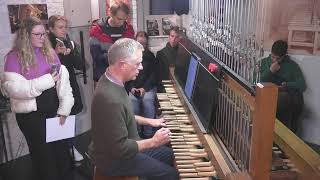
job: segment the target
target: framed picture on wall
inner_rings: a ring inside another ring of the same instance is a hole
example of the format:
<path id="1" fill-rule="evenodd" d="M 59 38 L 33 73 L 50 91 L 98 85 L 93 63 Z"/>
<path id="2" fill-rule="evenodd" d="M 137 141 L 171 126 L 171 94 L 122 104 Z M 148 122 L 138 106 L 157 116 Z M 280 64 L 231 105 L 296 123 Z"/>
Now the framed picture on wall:
<path id="1" fill-rule="evenodd" d="M 152 20 L 146 20 L 147 30 L 147 34 L 150 36 L 158 36 L 160 35 L 159 28 L 158 20 L 156 19 Z"/>
<path id="2" fill-rule="evenodd" d="M 13 33 L 17 30 L 18 30 L 21 23 L 23 19 L 24 19 L 31 16 L 36 17 L 43 21 L 44 25 L 48 23 L 48 18 L 47 5 L 45 4 L 18 4 L 16 5 L 8 5 L 9 18 L 11 30 L 12 34 Z"/>
<path id="3" fill-rule="evenodd" d="M 166 18 L 162 18 L 162 27 L 163 35 L 169 35 L 170 29 L 174 26 L 176 26 L 176 19 L 174 18 L 164 17 Z"/>
<path id="4" fill-rule="evenodd" d="M 173 16 L 168 15 L 164 16 L 150 16 L 146 17 L 145 23 L 145 30 L 149 36 L 168 36 L 169 34 L 170 29 L 174 26 L 177 26 L 177 21 L 178 16 Z"/>

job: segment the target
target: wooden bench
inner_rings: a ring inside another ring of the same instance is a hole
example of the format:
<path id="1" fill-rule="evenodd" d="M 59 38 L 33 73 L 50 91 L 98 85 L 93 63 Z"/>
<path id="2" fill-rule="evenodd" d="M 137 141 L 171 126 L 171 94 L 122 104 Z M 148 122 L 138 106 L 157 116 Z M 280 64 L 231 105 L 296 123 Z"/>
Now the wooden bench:
<path id="1" fill-rule="evenodd" d="M 138 180 L 138 177 L 134 176 L 106 176 L 101 173 L 96 167 L 94 171 L 94 176 L 93 180 Z"/>

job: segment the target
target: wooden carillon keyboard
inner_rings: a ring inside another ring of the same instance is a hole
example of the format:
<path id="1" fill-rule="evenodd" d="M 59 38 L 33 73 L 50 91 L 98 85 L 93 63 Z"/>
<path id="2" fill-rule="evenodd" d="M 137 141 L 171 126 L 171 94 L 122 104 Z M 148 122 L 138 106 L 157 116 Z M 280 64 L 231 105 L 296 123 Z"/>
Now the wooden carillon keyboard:
<path id="1" fill-rule="evenodd" d="M 171 144 L 174 151 L 177 169 L 179 170 L 181 179 L 189 178 L 206 179 L 215 178 L 231 180 L 308 180 L 320 180 L 320 157 L 298 137 L 276 119 L 276 111 L 278 88 L 272 83 L 251 83 L 242 78 L 238 74 L 224 64 L 226 57 L 222 54 L 221 59 L 211 57 L 207 51 L 188 38 L 184 38 L 180 41 L 178 49 L 178 59 L 174 67 L 170 68 L 171 81 L 163 81 L 166 93 L 157 94 L 162 115 L 167 121 L 167 126 L 172 131 L 171 138 Z M 215 65 L 216 70 L 211 72 L 210 66 Z"/>
<path id="2" fill-rule="evenodd" d="M 192 179 L 196 180 L 217 179 L 217 173 L 213 165 L 208 156 L 207 152 L 204 148 L 195 130 L 191 120 L 178 95 L 172 83 L 169 79 L 168 81 L 163 81 L 165 88 L 166 93 L 157 93 L 157 97 L 159 102 L 161 112 L 163 117 L 166 121 L 166 126 L 170 129 L 171 133 L 170 137 L 171 139 L 171 145 L 174 153 L 175 159 L 175 163 L 180 175 L 180 179 Z"/>

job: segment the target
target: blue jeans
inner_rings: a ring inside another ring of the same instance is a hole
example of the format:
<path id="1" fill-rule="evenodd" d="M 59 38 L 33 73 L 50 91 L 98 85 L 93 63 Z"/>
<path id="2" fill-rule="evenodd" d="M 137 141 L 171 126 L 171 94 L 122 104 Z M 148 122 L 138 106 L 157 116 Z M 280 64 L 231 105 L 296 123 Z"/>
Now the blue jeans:
<path id="1" fill-rule="evenodd" d="M 129 96 L 129 97 L 133 105 L 133 107 L 135 115 L 139 115 L 148 118 L 155 118 L 155 107 L 154 105 L 156 92 L 157 90 L 158 89 L 154 88 L 145 93 L 143 97 L 138 97 L 134 96 L 130 91 Z M 140 126 L 138 124 L 138 128 L 139 134 L 143 136 L 148 138 L 153 136 L 154 132 L 153 127 L 144 125 Z"/>
<path id="2" fill-rule="evenodd" d="M 172 166 L 173 160 L 173 153 L 172 149 L 165 146 L 160 146 L 160 147 L 146 151 L 142 153 L 139 153 L 134 157 L 132 159 L 119 161 L 114 163 L 112 167 L 108 168 L 100 172 L 105 172 L 105 175 L 110 176 L 136 176 L 153 180 L 178 180 L 179 176 L 177 170 Z"/>

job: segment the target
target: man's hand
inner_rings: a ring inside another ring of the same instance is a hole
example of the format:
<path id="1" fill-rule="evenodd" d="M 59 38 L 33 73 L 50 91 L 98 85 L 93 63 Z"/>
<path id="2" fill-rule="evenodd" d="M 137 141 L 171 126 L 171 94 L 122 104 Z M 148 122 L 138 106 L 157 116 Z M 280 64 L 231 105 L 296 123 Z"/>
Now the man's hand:
<path id="1" fill-rule="evenodd" d="M 58 54 L 69 55 L 71 53 L 71 49 L 70 48 L 66 48 L 66 46 L 60 46 L 59 42 L 58 44 L 57 42 L 55 49 L 56 53 Z"/>
<path id="2" fill-rule="evenodd" d="M 270 71 L 273 73 L 275 73 L 280 70 L 280 66 L 278 61 L 277 61 L 273 63 L 272 63 L 270 67 Z"/>
<path id="3" fill-rule="evenodd" d="M 65 121 L 67 117 L 62 115 L 58 115 L 59 119 L 60 117 L 60 123 L 59 121 L 60 125 L 64 125 Z"/>
<path id="4" fill-rule="evenodd" d="M 133 88 L 129 91 L 134 95 L 137 90 L 138 92 L 138 89 L 134 88 Z"/>
<path id="5" fill-rule="evenodd" d="M 150 126 L 155 127 L 166 127 L 165 120 L 164 118 L 160 118 L 158 119 L 152 119 L 148 122 L 150 122 Z"/>
<path id="6" fill-rule="evenodd" d="M 166 144 L 170 142 L 170 130 L 167 128 L 162 128 L 157 131 L 156 132 L 152 138 L 140 140 L 137 141 L 139 152 L 142 152 L 149 149 L 158 147 L 162 145 Z"/>
<path id="7" fill-rule="evenodd" d="M 154 147 L 158 147 L 162 145 L 166 144 L 170 142 L 170 130 L 167 128 L 162 128 L 158 130 L 152 138 L 152 140 L 154 143 Z"/>
<path id="8" fill-rule="evenodd" d="M 279 90 L 281 91 L 285 91 L 287 86 L 287 82 L 282 82 L 280 87 L 279 85 Z"/>
<path id="9" fill-rule="evenodd" d="M 71 53 L 71 49 L 70 48 L 66 48 L 65 53 L 64 51 L 64 55 L 69 55 Z"/>
<path id="10" fill-rule="evenodd" d="M 145 94 L 145 89 L 143 88 L 138 88 L 138 91 L 140 91 L 140 95 L 142 98 Z"/>

